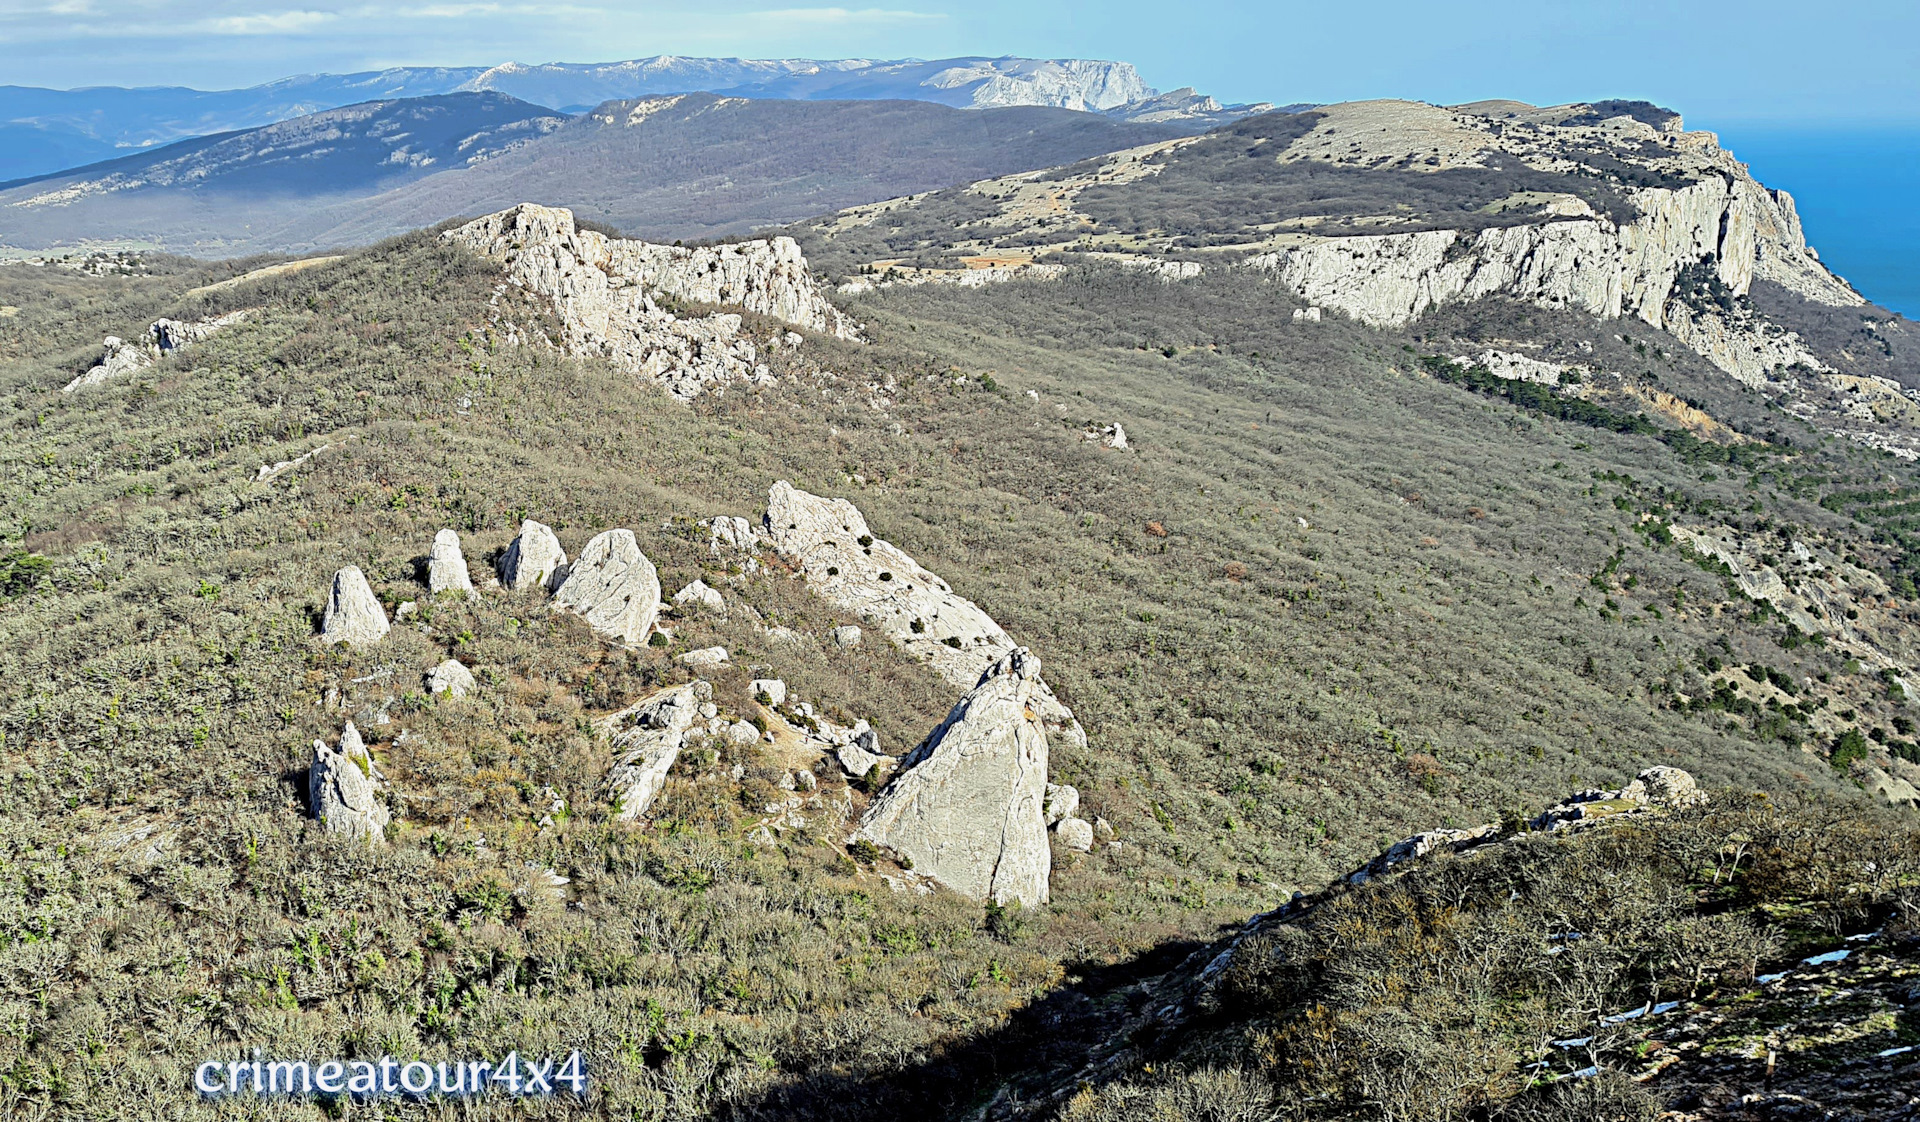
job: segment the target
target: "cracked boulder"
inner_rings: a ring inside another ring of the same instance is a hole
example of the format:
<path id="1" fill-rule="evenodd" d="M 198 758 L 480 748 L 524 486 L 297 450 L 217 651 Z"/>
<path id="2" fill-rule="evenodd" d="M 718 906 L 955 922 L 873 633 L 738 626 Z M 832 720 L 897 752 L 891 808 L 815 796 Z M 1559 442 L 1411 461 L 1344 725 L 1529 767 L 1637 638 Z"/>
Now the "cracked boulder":
<path id="1" fill-rule="evenodd" d="M 557 591 L 556 606 L 582 616 L 600 636 L 630 646 L 643 645 L 659 614 L 661 588 L 655 565 L 640 551 L 632 530 L 616 529 L 603 532 L 588 542 Z"/>
<path id="2" fill-rule="evenodd" d="M 711 702 L 712 686 L 703 680 L 659 691 L 601 722 L 600 732 L 609 739 L 615 758 L 604 783 L 615 804 L 617 817 L 628 822 L 642 817 L 665 784 L 667 775 L 702 718 L 702 706 Z"/>
<path id="3" fill-rule="evenodd" d="M 519 532 L 499 561 L 498 570 L 502 584 L 513 591 L 557 588 L 567 576 L 567 558 L 553 530 L 544 524 L 529 519 L 523 521 Z"/>

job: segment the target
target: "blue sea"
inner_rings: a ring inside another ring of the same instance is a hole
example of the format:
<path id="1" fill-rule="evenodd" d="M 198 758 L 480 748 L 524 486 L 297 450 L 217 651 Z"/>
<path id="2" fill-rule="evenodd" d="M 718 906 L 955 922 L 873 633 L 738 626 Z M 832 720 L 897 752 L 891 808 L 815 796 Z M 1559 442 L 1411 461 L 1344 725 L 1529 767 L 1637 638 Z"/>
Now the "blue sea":
<path id="1" fill-rule="evenodd" d="M 1751 124 L 1717 126 L 1703 121 L 1699 127 L 1713 128 L 1736 157 L 1749 164 L 1755 177 L 1769 187 L 1785 189 L 1794 196 L 1809 241 L 1818 251 L 1824 263 L 1872 301 L 1912 319 L 1920 319 L 1920 127 L 1815 127 Z"/>

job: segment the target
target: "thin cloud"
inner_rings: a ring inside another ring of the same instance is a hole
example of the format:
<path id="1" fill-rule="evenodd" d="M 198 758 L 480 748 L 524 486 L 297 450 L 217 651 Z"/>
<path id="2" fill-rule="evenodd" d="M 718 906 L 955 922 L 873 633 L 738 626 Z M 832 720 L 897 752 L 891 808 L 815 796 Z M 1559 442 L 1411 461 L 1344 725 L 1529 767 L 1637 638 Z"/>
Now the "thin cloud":
<path id="1" fill-rule="evenodd" d="M 861 9 L 850 9 L 838 7 L 776 9 L 747 13 L 751 18 L 823 25 L 844 25 L 866 23 L 895 23 L 943 20 L 946 14 L 873 8 Z"/>
<path id="2" fill-rule="evenodd" d="M 338 16 L 329 12 L 299 10 L 280 13 L 265 13 L 216 18 L 204 21 L 199 25 L 211 34 L 239 36 L 297 34 L 335 20 Z"/>

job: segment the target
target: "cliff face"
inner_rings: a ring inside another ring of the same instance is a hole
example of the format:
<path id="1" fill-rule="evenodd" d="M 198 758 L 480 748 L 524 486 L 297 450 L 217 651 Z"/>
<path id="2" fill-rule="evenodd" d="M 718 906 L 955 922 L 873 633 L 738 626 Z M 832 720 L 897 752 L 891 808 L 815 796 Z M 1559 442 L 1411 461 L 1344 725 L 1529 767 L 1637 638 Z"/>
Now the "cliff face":
<path id="1" fill-rule="evenodd" d="M 1808 249 L 1789 195 L 1769 191 L 1741 172 L 1736 179 L 1712 175 L 1682 188 L 1642 188 L 1630 196 L 1641 217 L 1623 225 L 1601 217 L 1488 228 L 1475 234 L 1454 230 L 1302 240 L 1251 259 L 1305 298 L 1376 326 L 1403 326 L 1435 307 L 1499 294 L 1612 319 L 1629 315 L 1668 332 L 1746 384 L 1759 384 L 1776 368 L 1798 364 L 1820 371 L 1827 368 L 1794 337 L 1714 297 L 1746 297 L 1756 279 L 1772 280 L 1811 300 L 1836 306 L 1856 306 L 1866 301 L 1821 266 Z"/>
<path id="2" fill-rule="evenodd" d="M 447 239 L 501 263 L 511 283 L 550 300 L 564 330 L 564 347 L 573 354 L 602 356 L 643 378 L 656 381 L 684 401 L 727 382 L 769 377 L 737 314 L 721 313 L 695 317 L 675 315 L 655 298 L 734 306 L 805 329 L 846 339 L 857 331 L 818 291 L 796 244 L 788 238 L 689 249 L 614 238 L 576 227 L 571 211 L 525 203 L 447 232 Z"/>

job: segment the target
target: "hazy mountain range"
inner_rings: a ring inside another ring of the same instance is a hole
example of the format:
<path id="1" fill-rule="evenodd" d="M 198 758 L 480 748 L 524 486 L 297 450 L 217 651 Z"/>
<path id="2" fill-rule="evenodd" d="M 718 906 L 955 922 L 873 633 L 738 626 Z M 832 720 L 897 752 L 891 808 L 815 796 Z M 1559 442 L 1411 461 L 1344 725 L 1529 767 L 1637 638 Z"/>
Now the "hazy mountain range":
<path id="1" fill-rule="evenodd" d="M 264 125 L 361 102 L 472 92 L 500 92 L 547 108 L 577 113 L 609 100 L 698 91 L 777 99 L 908 99 L 972 108 L 1036 105 L 1156 120 L 1190 120 L 1204 128 L 1268 106 L 1226 107 L 1188 88 L 1164 94 L 1148 85 L 1130 63 L 1088 60 L 966 57 L 940 60 L 748 60 L 657 56 L 613 63 L 525 65 L 513 62 L 489 67 L 405 67 L 343 75 L 298 75 L 242 89 L 207 91 L 179 87 L 50 89 L 0 86 L 0 180 L 32 176 L 102 160 L 131 149 Z"/>

